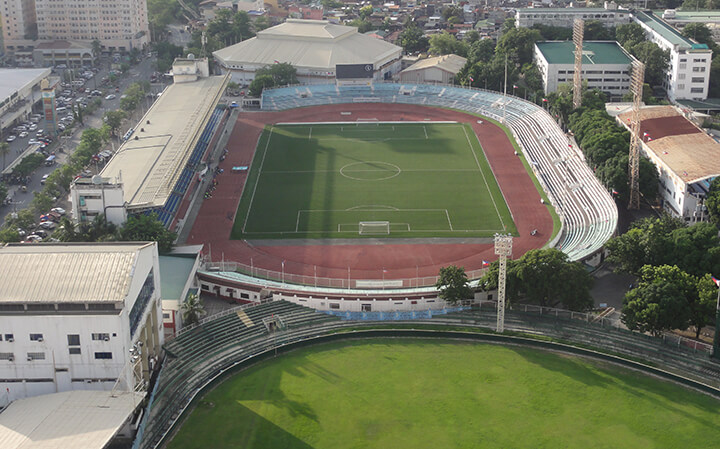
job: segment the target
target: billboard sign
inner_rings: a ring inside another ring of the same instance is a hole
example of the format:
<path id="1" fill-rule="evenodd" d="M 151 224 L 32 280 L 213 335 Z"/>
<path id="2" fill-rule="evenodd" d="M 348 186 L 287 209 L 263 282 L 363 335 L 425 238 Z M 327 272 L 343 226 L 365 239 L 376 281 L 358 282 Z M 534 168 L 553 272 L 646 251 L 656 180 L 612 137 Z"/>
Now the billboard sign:
<path id="1" fill-rule="evenodd" d="M 336 79 L 348 79 L 369 78 L 373 78 L 374 72 L 374 67 L 372 63 L 367 64 L 336 64 Z"/>

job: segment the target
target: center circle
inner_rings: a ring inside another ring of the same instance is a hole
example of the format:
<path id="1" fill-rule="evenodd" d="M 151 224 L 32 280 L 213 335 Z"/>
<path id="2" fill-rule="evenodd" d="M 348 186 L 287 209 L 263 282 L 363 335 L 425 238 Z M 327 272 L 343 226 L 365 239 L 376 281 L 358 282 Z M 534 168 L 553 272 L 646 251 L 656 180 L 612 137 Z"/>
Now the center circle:
<path id="1" fill-rule="evenodd" d="M 375 181 L 391 179 L 397 176 L 401 173 L 401 169 L 397 165 L 380 161 L 364 161 L 347 164 L 340 169 L 340 174 L 350 179 L 363 181 L 370 180 Z"/>

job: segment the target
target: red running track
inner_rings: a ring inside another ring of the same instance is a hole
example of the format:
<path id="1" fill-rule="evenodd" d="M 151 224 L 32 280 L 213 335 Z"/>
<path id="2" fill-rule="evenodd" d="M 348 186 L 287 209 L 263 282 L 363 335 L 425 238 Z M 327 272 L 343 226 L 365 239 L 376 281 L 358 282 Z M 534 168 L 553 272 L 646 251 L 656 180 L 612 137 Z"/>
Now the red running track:
<path id="1" fill-rule="evenodd" d="M 232 172 L 232 166 L 250 166 L 257 142 L 266 124 L 294 122 L 354 121 L 360 119 L 377 119 L 383 121 L 421 121 L 426 119 L 464 122 L 471 124 L 480 141 L 508 204 L 520 236 L 513 240 L 513 255 L 515 259 L 529 250 L 542 247 L 550 238 L 553 227 L 552 217 L 515 152 L 514 148 L 502 129 L 488 122 L 477 123 L 479 117 L 444 109 L 412 105 L 366 103 L 318 106 L 277 112 L 241 112 L 228 143 L 229 154 L 220 166 L 225 171 L 217 177 L 219 183 L 211 199 L 204 200 L 188 239 L 188 244 L 205 244 L 205 252 L 211 251 L 213 261 L 223 260 L 250 264 L 270 270 L 281 271 L 283 259 L 285 272 L 313 276 L 333 278 L 347 279 L 349 268 L 352 279 L 393 279 L 435 276 L 441 267 L 453 264 L 464 267 L 468 271 L 481 268 L 483 261 L 496 261 L 492 244 L 435 244 L 431 243 L 374 245 L 358 240 L 357 244 L 337 245 L 297 245 L 291 240 L 284 240 L 273 246 L 255 246 L 246 241 L 230 240 L 231 229 L 247 175 Z M 529 235 L 533 229 L 538 229 L 535 236 Z M 340 112 L 353 112 L 348 117 Z"/>

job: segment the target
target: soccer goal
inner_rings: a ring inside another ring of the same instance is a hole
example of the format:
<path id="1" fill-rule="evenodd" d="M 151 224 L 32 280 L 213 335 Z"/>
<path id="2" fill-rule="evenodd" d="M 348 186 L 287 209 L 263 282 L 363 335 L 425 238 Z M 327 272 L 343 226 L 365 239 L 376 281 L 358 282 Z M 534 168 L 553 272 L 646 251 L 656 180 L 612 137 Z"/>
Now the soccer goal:
<path id="1" fill-rule="evenodd" d="M 385 235 L 390 234 L 390 221 L 362 221 L 358 223 L 358 230 L 360 235 Z"/>

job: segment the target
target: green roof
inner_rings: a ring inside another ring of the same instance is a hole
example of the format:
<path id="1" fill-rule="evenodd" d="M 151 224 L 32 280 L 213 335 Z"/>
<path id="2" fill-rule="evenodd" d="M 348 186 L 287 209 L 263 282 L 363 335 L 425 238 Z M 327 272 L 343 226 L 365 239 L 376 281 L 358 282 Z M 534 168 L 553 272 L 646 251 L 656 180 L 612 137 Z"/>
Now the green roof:
<path id="1" fill-rule="evenodd" d="M 617 42 L 611 41 L 587 41 L 583 43 L 583 65 L 602 64 L 631 64 L 632 60 Z M 571 41 L 547 41 L 535 43 L 549 64 L 574 64 L 575 53 L 575 44 Z"/>
<path id="2" fill-rule="evenodd" d="M 649 11 L 635 11 L 634 15 L 636 19 L 646 25 L 673 45 L 678 45 L 684 48 L 697 48 L 695 43 L 690 39 L 685 37 L 676 29 L 660 18 Z"/>
<path id="3" fill-rule="evenodd" d="M 665 19 L 666 20 L 671 20 L 704 21 L 709 19 L 712 20 L 720 20 L 720 10 L 709 10 L 691 11 L 675 10 L 675 18 Z M 664 10 L 657 10 L 653 11 L 654 15 L 660 17 L 664 14 Z"/>
<path id="4" fill-rule="evenodd" d="M 551 12 L 559 13 L 557 12 L 568 13 L 580 14 L 587 13 L 624 13 L 628 14 L 631 12 L 628 10 L 611 10 L 603 8 L 517 8 L 516 11 L 520 11 L 524 13 L 553 13 Z"/>
<path id="5" fill-rule="evenodd" d="M 161 293 L 162 299 L 175 300 L 180 300 L 181 293 L 189 278 L 192 274 L 192 270 L 195 263 L 195 255 L 187 256 L 178 256 L 160 255 L 159 260 L 161 287 Z"/>

